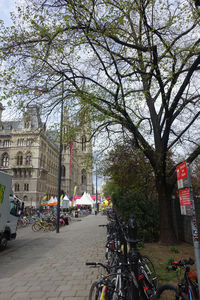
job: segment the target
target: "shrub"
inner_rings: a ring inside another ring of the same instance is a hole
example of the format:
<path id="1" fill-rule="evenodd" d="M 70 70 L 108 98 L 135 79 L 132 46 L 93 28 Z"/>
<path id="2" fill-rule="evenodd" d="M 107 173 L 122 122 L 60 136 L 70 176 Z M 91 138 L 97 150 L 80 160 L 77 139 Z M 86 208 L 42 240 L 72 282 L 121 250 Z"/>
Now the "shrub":
<path id="1" fill-rule="evenodd" d="M 159 226 L 159 215 L 158 202 L 154 199 L 150 199 L 140 192 L 140 193 L 133 188 L 129 188 L 131 189 L 125 191 L 121 190 L 117 190 L 113 193 L 112 198 L 113 204 L 120 213 L 122 217 L 126 220 L 131 216 L 134 216 L 137 222 L 138 226 L 138 238 L 146 242 L 154 242 L 158 240 Z"/>

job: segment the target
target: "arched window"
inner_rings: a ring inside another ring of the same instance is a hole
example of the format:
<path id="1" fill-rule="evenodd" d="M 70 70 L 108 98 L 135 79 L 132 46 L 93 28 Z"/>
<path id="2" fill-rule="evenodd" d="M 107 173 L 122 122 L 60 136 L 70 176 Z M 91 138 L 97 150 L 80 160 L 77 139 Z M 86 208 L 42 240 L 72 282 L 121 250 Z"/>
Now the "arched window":
<path id="1" fill-rule="evenodd" d="M 24 123 L 24 127 L 27 128 L 31 127 L 30 126 L 30 122 L 29 121 L 25 121 Z"/>
<path id="2" fill-rule="evenodd" d="M 25 139 L 22 138 L 18 139 L 17 144 L 19 146 L 24 146 L 25 145 L 24 140 Z"/>
<path id="3" fill-rule="evenodd" d="M 82 151 L 86 151 L 86 136 L 82 136 L 82 142 L 81 140 L 82 146 Z"/>
<path id="4" fill-rule="evenodd" d="M 81 184 L 86 185 L 87 185 L 87 174 L 85 169 L 84 168 L 81 172 Z"/>
<path id="5" fill-rule="evenodd" d="M 66 173 L 66 169 L 64 165 L 62 165 L 61 174 L 62 177 L 65 177 Z"/>
<path id="6" fill-rule="evenodd" d="M 17 155 L 17 163 L 18 167 L 19 165 L 23 165 L 23 155 L 20 151 Z"/>
<path id="7" fill-rule="evenodd" d="M 11 141 L 9 140 L 4 140 L 3 143 L 3 147 L 10 147 L 11 145 Z"/>
<path id="8" fill-rule="evenodd" d="M 29 184 L 28 183 L 24 183 L 24 191 L 29 191 Z"/>
<path id="9" fill-rule="evenodd" d="M 26 146 L 31 146 L 33 143 L 33 139 L 27 139 L 26 142 Z"/>
<path id="10" fill-rule="evenodd" d="M 31 153 L 28 153 L 26 156 L 26 165 L 31 165 L 32 161 L 32 158 Z"/>
<path id="11" fill-rule="evenodd" d="M 15 183 L 15 190 L 16 192 L 20 191 L 19 184 L 17 183 Z"/>
<path id="12" fill-rule="evenodd" d="M 9 158 L 8 153 L 4 153 L 2 156 L 2 165 L 3 167 L 7 167 L 9 164 Z"/>

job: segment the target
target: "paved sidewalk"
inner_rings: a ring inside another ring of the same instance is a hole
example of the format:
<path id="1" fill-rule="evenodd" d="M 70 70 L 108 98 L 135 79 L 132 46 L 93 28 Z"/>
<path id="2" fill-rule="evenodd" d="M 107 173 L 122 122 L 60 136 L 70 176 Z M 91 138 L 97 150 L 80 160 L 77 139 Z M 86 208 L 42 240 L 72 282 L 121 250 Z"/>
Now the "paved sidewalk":
<path id="1" fill-rule="evenodd" d="M 98 227 L 98 224 L 106 224 L 106 216 L 96 215 L 98 216 L 90 215 L 85 217 L 80 221 L 74 222 L 68 226 L 62 227 L 59 234 L 55 232 L 32 232 L 31 227 L 19 230 L 17 240 L 13 241 L 10 248 L 0 253 L 0 300 L 77 300 L 84 300 L 88 299 L 89 290 L 92 282 L 97 278 L 98 272 L 97 267 L 96 269 L 85 266 L 85 261 L 104 261 L 106 233 L 105 227 Z M 13 250 L 12 245 L 16 245 Z"/>

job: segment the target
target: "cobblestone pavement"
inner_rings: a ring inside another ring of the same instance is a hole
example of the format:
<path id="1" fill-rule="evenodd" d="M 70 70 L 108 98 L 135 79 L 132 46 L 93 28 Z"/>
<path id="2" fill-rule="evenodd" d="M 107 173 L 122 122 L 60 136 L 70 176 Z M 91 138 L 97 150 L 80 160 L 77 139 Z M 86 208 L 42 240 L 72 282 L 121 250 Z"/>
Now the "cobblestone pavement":
<path id="1" fill-rule="evenodd" d="M 92 282 L 98 277 L 98 269 L 85 266 L 85 261 L 104 261 L 106 233 L 105 227 L 98 227 L 98 224 L 106 224 L 106 217 L 99 214 L 97 216 L 91 215 L 83 218 L 79 221 L 73 222 L 68 226 L 60 228 L 60 233 L 52 232 L 33 232 L 30 227 L 18 230 L 17 240 L 9 242 L 7 250 L 0 252 L 0 300 L 77 300 L 84 300 L 88 299 L 89 290 Z"/>

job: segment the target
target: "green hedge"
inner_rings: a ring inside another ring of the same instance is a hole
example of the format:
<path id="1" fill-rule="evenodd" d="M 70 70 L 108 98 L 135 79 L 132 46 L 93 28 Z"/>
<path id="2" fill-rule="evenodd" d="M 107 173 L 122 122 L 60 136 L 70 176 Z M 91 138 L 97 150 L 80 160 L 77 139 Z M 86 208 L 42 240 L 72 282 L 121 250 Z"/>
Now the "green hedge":
<path id="1" fill-rule="evenodd" d="M 116 191 L 112 194 L 112 201 L 114 206 L 120 213 L 126 221 L 130 216 L 135 216 L 138 226 L 138 238 L 139 238 L 146 242 L 154 242 L 158 240 L 159 226 L 159 213 L 158 204 L 157 200 L 151 200 L 141 193 L 132 189 L 124 191 L 120 190 Z"/>

